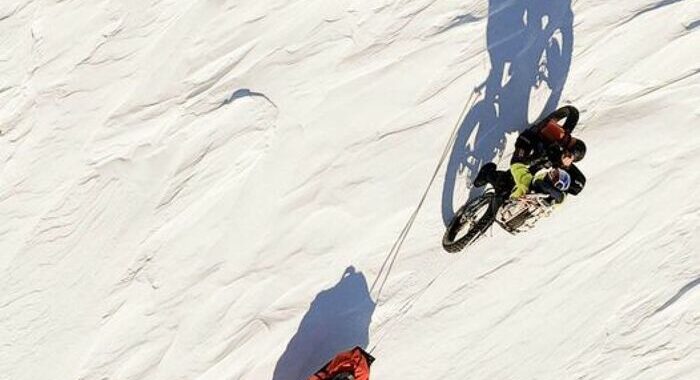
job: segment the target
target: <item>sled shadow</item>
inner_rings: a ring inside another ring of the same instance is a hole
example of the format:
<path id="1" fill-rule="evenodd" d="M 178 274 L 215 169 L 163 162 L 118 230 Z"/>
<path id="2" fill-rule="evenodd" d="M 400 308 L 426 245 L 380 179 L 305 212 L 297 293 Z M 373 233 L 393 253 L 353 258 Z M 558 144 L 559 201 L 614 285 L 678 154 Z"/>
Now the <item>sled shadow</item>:
<path id="1" fill-rule="evenodd" d="M 304 315 L 297 332 L 292 338 L 278 362 L 274 371 L 273 380 L 305 380 L 323 366 L 338 353 L 356 346 L 366 348 L 369 342 L 369 326 L 376 305 L 370 296 L 366 279 L 364 275 L 351 266 L 346 269 L 338 283 L 333 287 L 323 291 L 317 295 L 311 304 L 308 312 Z"/>
<path id="2" fill-rule="evenodd" d="M 447 166 L 442 198 L 442 218 L 447 227 L 457 208 L 466 201 L 464 194 L 455 193 L 456 185 L 467 185 L 457 181 L 469 181 L 468 186 L 482 165 L 492 161 L 504 151 L 506 134 L 524 130 L 529 124 L 528 117 L 532 91 L 546 85 L 550 92 L 546 98 L 538 101 L 542 109 L 533 121 L 556 109 L 569 73 L 572 58 L 573 38 L 573 13 L 571 9 L 571 0 L 490 0 L 487 30 L 487 46 L 490 57 L 491 70 L 486 80 L 474 90 L 479 93 L 478 100 L 469 111 L 461 125 Z M 479 192 L 471 189 L 468 199 L 478 196 Z"/>

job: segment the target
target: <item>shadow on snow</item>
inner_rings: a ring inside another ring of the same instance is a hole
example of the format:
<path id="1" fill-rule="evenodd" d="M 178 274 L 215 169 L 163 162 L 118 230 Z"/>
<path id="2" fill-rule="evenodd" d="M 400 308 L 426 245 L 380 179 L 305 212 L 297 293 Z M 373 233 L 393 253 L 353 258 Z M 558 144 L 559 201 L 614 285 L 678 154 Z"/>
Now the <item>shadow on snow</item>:
<path id="1" fill-rule="evenodd" d="M 370 295 L 366 279 L 364 275 L 351 266 L 347 268 L 337 284 L 331 288 L 323 291 L 316 296 L 302 320 L 297 332 L 292 338 L 275 367 L 273 380 L 299 380 L 306 379 L 339 352 L 346 350 L 355 346 L 366 348 L 369 342 L 369 325 L 376 306 Z"/>
<path id="2" fill-rule="evenodd" d="M 504 150 L 506 134 L 523 130 L 529 125 L 528 117 L 532 92 L 546 85 L 550 92 L 546 100 L 538 102 L 544 104 L 536 120 L 557 108 L 571 66 L 573 41 L 573 13 L 571 9 L 571 0 L 490 0 L 487 30 L 487 46 L 490 57 L 491 69 L 487 80 L 475 89 L 480 93 L 479 100 L 469 111 L 461 125 L 447 166 L 442 198 L 442 218 L 447 227 L 455 212 L 455 201 L 465 201 L 455 190 L 459 177 L 472 179 L 483 164 L 490 162 L 500 155 Z M 472 189 L 469 199 L 479 194 Z"/>

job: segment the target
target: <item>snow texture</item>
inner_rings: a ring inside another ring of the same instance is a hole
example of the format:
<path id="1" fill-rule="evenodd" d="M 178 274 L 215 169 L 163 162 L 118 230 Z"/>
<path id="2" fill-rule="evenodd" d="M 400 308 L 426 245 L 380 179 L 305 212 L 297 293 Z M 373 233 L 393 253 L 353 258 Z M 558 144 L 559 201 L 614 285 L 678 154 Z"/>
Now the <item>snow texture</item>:
<path id="1" fill-rule="evenodd" d="M 190 0 L 81 0 L 61 1 L 3 0 L 0 9 L 0 380 L 135 380 L 303 380 L 337 352 L 358 344 L 377 356 L 372 379 L 580 379 L 691 380 L 700 378 L 700 141 L 700 0 L 462 0 Z M 468 185 L 480 166 L 492 160 L 506 167 L 515 135 L 537 119 L 566 103 L 581 109 L 581 121 L 574 134 L 586 140 L 590 152 L 580 166 L 588 179 L 587 188 L 528 233 L 514 237 L 496 228 L 460 255 L 444 254 L 440 245 L 444 227 L 459 206 L 476 193 Z M 456 123 L 457 136 L 407 235 L 401 234 L 431 178 Z M 390 270 L 381 268 L 399 237 L 406 237 Z"/>

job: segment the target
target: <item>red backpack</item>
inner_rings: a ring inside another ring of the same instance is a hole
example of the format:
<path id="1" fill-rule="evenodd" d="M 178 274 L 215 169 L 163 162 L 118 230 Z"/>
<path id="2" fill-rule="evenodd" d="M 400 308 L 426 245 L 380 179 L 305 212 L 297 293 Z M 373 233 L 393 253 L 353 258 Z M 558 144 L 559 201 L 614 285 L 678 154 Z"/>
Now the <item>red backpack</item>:
<path id="1" fill-rule="evenodd" d="M 348 373 L 354 376 L 354 380 L 369 380 L 370 365 L 375 360 L 371 355 L 358 346 L 350 350 L 339 354 L 329 362 L 320 370 L 310 377 L 309 380 L 331 380 L 337 375 L 344 373 Z"/>
<path id="2" fill-rule="evenodd" d="M 544 140 L 550 143 L 558 143 L 564 147 L 568 143 L 567 139 L 571 139 L 569 135 L 557 121 L 552 119 L 545 124 L 540 127 L 538 133 Z"/>

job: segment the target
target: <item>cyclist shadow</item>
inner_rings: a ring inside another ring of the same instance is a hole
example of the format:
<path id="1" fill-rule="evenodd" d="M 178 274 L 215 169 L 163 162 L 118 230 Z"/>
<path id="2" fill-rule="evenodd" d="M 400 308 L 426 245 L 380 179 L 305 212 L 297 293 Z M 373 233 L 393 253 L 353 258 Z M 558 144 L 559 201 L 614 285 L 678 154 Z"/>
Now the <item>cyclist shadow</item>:
<path id="1" fill-rule="evenodd" d="M 569 73 L 572 58 L 573 40 L 573 13 L 571 9 L 571 0 L 523 0 L 519 1 L 501 0 L 490 0 L 487 30 L 487 43 L 491 66 L 487 79 L 475 89 L 480 99 L 469 111 L 459 129 L 447 166 L 442 197 L 442 211 L 443 223 L 447 226 L 465 199 L 455 192 L 461 178 L 470 182 L 483 164 L 490 162 L 503 153 L 507 134 L 521 131 L 529 125 L 529 115 L 533 90 L 540 90 L 545 84 L 549 92 L 536 119 L 556 109 Z M 480 192 L 473 188 L 469 192 L 468 200 L 478 196 Z"/>
<path id="2" fill-rule="evenodd" d="M 318 294 L 312 302 L 308 312 L 304 315 L 297 332 L 291 339 L 276 366 L 274 371 L 273 380 L 305 380 L 325 364 L 336 354 L 356 346 L 366 348 L 369 342 L 369 326 L 376 306 L 375 302 L 371 299 L 366 279 L 362 272 L 357 272 L 354 267 L 350 266 L 344 272 L 339 282 L 333 287 Z"/>

